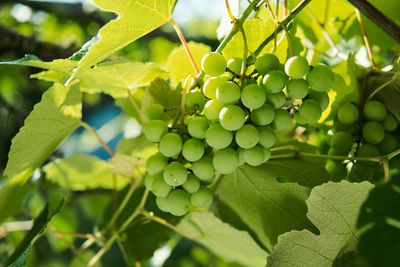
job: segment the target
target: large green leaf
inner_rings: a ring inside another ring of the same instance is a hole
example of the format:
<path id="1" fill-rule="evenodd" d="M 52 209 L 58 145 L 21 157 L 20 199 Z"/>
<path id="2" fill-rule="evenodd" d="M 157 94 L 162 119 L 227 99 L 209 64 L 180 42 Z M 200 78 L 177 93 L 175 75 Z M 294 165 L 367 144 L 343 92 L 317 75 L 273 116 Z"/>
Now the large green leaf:
<path id="1" fill-rule="evenodd" d="M 113 165 L 94 156 L 82 154 L 76 154 L 68 158 L 56 160 L 43 167 L 46 174 L 46 178 L 64 188 L 68 190 L 81 191 L 98 188 L 106 188 L 110 189 L 114 188 L 114 183 L 117 188 L 121 188 L 127 184 L 129 180 L 119 175 L 112 173 Z"/>
<path id="2" fill-rule="evenodd" d="M 177 0 L 156 0 L 152 1 L 144 0 L 131 1 L 121 0 L 112 1 L 106 0 L 95 0 L 93 1 L 102 11 L 108 11 L 118 13 L 117 19 L 111 21 L 101 28 L 96 39 L 90 45 L 89 50 L 80 61 L 76 73 L 88 68 L 99 62 L 130 43 L 143 36 L 169 21 Z"/>
<path id="3" fill-rule="evenodd" d="M 319 235 L 316 235 L 306 230 L 300 231 L 292 231 L 279 236 L 278 243 L 275 247 L 273 252 L 268 258 L 268 266 L 279 267 L 294 266 L 325 267 L 330 267 L 341 252 L 345 253 L 347 249 L 353 248 L 358 239 L 356 228 L 357 218 L 362 204 L 366 199 L 373 186 L 369 182 L 357 183 L 350 183 L 345 180 L 340 183 L 336 183 L 330 182 L 316 187 L 312 190 L 309 199 L 307 200 L 308 210 L 307 217 L 312 221 L 319 230 Z"/>
<path id="4" fill-rule="evenodd" d="M 45 69 L 51 70 L 64 73 L 67 73 L 71 71 L 77 66 L 78 62 L 73 60 L 67 59 L 57 59 L 51 62 L 44 62 L 36 56 L 27 54 L 23 58 L 13 61 L 4 62 L 0 62 L 0 64 L 5 64 L 18 65 L 27 66 Z"/>
<path id="5" fill-rule="evenodd" d="M 178 226 L 178 228 L 196 238 L 193 240 L 203 245 L 209 249 L 218 256 L 230 262 L 235 262 L 245 266 L 250 266 L 254 267 L 259 266 L 265 266 L 265 257 L 268 255 L 267 252 L 260 248 L 247 232 L 238 230 L 223 222 L 210 212 L 193 212 L 182 220 Z"/>
<path id="6" fill-rule="evenodd" d="M 31 113 L 27 118 L 24 125 L 13 139 L 9 155 L 9 159 L 4 174 L 9 177 L 6 182 L 0 189 L 0 221 L 11 215 L 17 210 L 15 206 L 8 203 L 20 203 L 25 195 L 19 191 L 24 185 L 35 169 L 40 166 L 57 147 L 75 128 L 79 126 L 81 117 L 81 93 L 77 84 L 66 87 L 59 83 L 56 83 L 47 91 L 43 95 L 41 102 L 36 105 Z"/>

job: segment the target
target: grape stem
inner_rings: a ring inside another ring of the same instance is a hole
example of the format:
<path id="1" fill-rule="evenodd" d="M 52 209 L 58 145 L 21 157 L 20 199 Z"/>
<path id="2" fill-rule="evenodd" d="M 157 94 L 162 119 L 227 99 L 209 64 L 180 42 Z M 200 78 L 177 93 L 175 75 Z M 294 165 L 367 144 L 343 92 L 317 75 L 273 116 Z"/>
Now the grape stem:
<path id="1" fill-rule="evenodd" d="M 114 152 L 112 150 L 107 144 L 97 133 L 90 125 L 82 121 L 81 120 L 80 125 L 83 127 L 93 134 L 98 140 L 108 153 L 112 158 L 114 156 Z"/>
<path id="2" fill-rule="evenodd" d="M 392 83 L 400 80 L 397 76 L 394 76 L 392 79 L 384 83 L 374 90 L 369 96 L 367 100 L 371 100 L 373 97 L 374 96 L 381 90 Z"/>
<path id="3" fill-rule="evenodd" d="M 363 34 L 363 38 L 367 49 L 368 54 L 371 60 L 373 67 L 374 70 L 378 70 L 378 68 L 375 62 L 372 51 L 371 47 L 367 34 L 366 29 L 363 22 L 360 11 L 357 9 L 355 9 L 356 16 L 358 21 L 359 21 Z"/>
<path id="4" fill-rule="evenodd" d="M 242 25 L 241 24 L 240 30 L 243 40 L 243 55 L 241 68 L 241 72 L 239 85 L 242 89 L 243 87 L 243 82 L 245 77 L 246 71 L 247 60 L 248 48 L 246 35 L 244 29 Z"/>
<path id="5" fill-rule="evenodd" d="M 133 97 L 131 93 L 131 90 L 128 90 L 128 97 L 132 105 L 135 109 L 138 112 L 139 116 L 143 123 L 146 123 L 147 121 L 147 120 L 142 111 L 139 107 L 135 100 L 134 101 Z"/>
<path id="6" fill-rule="evenodd" d="M 230 0 L 225 0 L 226 7 L 228 15 L 230 18 L 232 22 L 236 21 L 237 19 L 233 14 L 230 8 L 229 3 L 228 1 Z"/>

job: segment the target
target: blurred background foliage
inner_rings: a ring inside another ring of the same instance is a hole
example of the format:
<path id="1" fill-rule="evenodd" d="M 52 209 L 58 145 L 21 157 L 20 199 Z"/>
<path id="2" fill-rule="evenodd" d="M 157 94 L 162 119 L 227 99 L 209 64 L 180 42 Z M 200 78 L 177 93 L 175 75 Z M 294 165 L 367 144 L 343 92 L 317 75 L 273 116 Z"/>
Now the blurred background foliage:
<path id="1" fill-rule="evenodd" d="M 69 57 L 96 34 L 99 28 L 111 19 L 115 18 L 115 14 L 100 12 L 88 1 L 70 0 L 37 1 L 23 0 L 1 0 L 0 5 L 0 61 L 14 60 L 22 57 L 26 54 L 33 54 L 45 61 Z M 297 17 L 297 36 L 302 39 L 305 53 L 311 62 L 324 62 L 335 67 L 338 73 L 345 72 L 344 61 L 350 53 L 356 54 L 357 62 L 365 67 L 371 67 L 362 38 L 361 30 L 352 6 L 345 0 L 315 0 Z M 83 242 L 79 237 L 61 235 L 57 232 L 92 232 L 93 228 L 102 218 L 103 207 L 108 206 L 110 202 L 110 190 L 75 191 L 65 209 L 52 220 L 49 231 L 35 243 L 27 266 L 84 266 L 74 255 L 76 247 Z M 39 102 L 42 94 L 51 84 L 46 82 L 28 78 L 41 70 L 35 68 L 5 65 L 0 65 L 0 173 L 7 163 L 7 155 L 12 139 L 35 104 Z M 179 0 L 173 16 L 174 20 L 180 25 L 187 40 L 206 44 L 214 50 L 218 45 L 218 39 L 224 36 L 230 24 L 226 14 L 224 1 L 204 0 Z M 84 120 L 94 128 L 114 150 L 122 137 L 134 137 L 140 133 L 140 127 L 136 120 L 121 110 L 122 102 L 115 104 L 109 96 L 84 94 Z M 216 257 L 200 246 L 185 239 L 181 239 L 177 236 L 156 251 L 155 256 L 144 266 L 235 266 Z M 180 46 L 179 40 L 171 25 L 165 25 L 121 50 L 114 57 L 124 57 L 128 59 L 144 62 L 152 61 L 167 69 L 168 56 L 173 49 Z M 364 18 L 367 30 L 378 66 L 382 68 L 392 64 L 394 59 L 400 52 L 400 48 L 398 44 L 369 20 Z M 95 155 L 100 158 L 107 159 L 108 155 L 89 132 L 80 129 L 66 140 L 52 158 L 66 157 L 78 152 Z M 15 218 L 21 221 L 20 229 L 29 229 L 30 215 L 37 216 L 47 199 L 56 199 L 64 195 L 58 186 L 56 190 L 50 190 L 53 185 L 49 183 L 43 184 L 38 183 L 39 190 L 34 190 L 25 202 L 26 213 Z M 14 249 L 10 244 L 17 244 L 24 237 L 25 231 L 12 231 L 5 237 L 0 227 L 0 265 Z M 370 2 L 396 22 L 400 23 L 398 13 L 400 5 L 398 0 L 385 1 L 371 0 Z M 102 266 L 123 266 L 125 262 L 116 245 L 102 260 Z M 233 0 L 231 6 L 235 14 L 246 2 Z M 85 259 L 92 258 L 93 252 L 87 251 L 79 257 Z M 258 16 L 270 16 L 265 9 L 261 9 Z M 300 0 L 289 0 L 292 9 Z M 40 177 L 42 173 L 37 173 L 33 176 Z"/>

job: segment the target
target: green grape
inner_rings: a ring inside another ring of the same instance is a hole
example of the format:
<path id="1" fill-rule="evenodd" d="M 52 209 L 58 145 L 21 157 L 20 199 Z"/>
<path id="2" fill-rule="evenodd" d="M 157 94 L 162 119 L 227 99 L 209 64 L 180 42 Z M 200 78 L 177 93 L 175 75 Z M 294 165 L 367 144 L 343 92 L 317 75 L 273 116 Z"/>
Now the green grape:
<path id="1" fill-rule="evenodd" d="M 294 99 L 301 99 L 308 95 L 309 89 L 309 85 L 307 81 L 303 79 L 290 79 L 287 84 L 286 89 L 289 96 L 290 97 Z"/>
<path id="2" fill-rule="evenodd" d="M 159 209 L 164 212 L 169 212 L 167 202 L 167 197 L 162 197 L 164 198 L 158 197 L 156 197 L 156 204 Z"/>
<path id="3" fill-rule="evenodd" d="M 220 124 L 217 123 L 212 125 L 207 129 L 205 137 L 207 144 L 213 148 L 220 149 L 228 147 L 231 143 L 233 138 L 233 136 L 232 132 L 227 130 L 223 128 Z"/>
<path id="4" fill-rule="evenodd" d="M 242 64 L 243 60 L 240 58 L 231 58 L 227 63 L 228 69 L 229 69 L 234 73 L 238 75 L 242 74 L 241 73 Z"/>
<path id="5" fill-rule="evenodd" d="M 272 70 L 265 75 L 263 79 L 263 84 L 268 92 L 271 93 L 278 93 L 282 91 L 282 90 L 286 85 L 288 78 L 285 73 L 280 70 Z"/>
<path id="6" fill-rule="evenodd" d="M 229 76 L 227 75 L 223 75 L 216 77 L 212 77 L 206 80 L 206 81 L 203 86 L 203 94 L 207 97 L 211 99 L 216 99 L 216 91 L 218 86 L 223 83 L 228 81 L 229 80 Z"/>
<path id="7" fill-rule="evenodd" d="M 182 140 L 180 136 L 178 134 L 174 133 L 166 133 L 161 139 L 159 145 L 159 149 L 162 154 L 167 157 L 172 157 L 176 156 L 181 152 L 182 148 Z"/>
<path id="8" fill-rule="evenodd" d="M 168 195 L 172 188 L 169 184 L 166 183 L 161 172 L 159 173 L 158 173 L 153 176 L 153 180 L 151 184 L 151 192 L 158 197 L 165 197 Z"/>
<path id="9" fill-rule="evenodd" d="M 269 148 L 273 146 L 276 142 L 276 135 L 272 128 L 268 127 L 258 127 L 259 137 L 259 143 L 262 147 L 267 148 Z"/>
<path id="10" fill-rule="evenodd" d="M 339 121 L 344 124 L 352 124 L 357 120 L 358 116 L 358 111 L 357 107 L 350 103 L 347 103 L 343 104 L 339 107 L 337 115 Z"/>
<path id="11" fill-rule="evenodd" d="M 197 116 L 199 117 L 194 117 L 189 121 L 188 126 L 188 131 L 191 136 L 195 138 L 201 139 L 205 138 L 205 135 L 207 130 L 209 126 L 209 124 L 208 120 L 204 117 L 203 117 Z"/>
<path id="12" fill-rule="evenodd" d="M 206 74 L 213 76 L 218 76 L 224 73 L 227 66 L 227 63 L 223 55 L 219 53 L 215 52 L 210 52 L 203 56 L 201 64 L 202 65 L 202 69 L 204 70 Z"/>
<path id="13" fill-rule="evenodd" d="M 365 103 L 363 111 L 366 119 L 373 121 L 382 121 L 386 117 L 387 113 L 385 106 L 380 102 L 373 100 L 372 100 Z"/>
<path id="14" fill-rule="evenodd" d="M 243 159 L 243 155 L 244 149 L 239 147 L 237 150 L 238 156 L 238 167 L 242 166 L 245 162 L 244 157 Z"/>
<path id="15" fill-rule="evenodd" d="M 378 144 L 378 147 L 381 153 L 383 154 L 387 154 L 393 151 L 397 148 L 398 148 L 398 143 L 394 135 L 389 133 L 385 133 L 383 140 Z"/>
<path id="16" fill-rule="evenodd" d="M 299 79 L 303 77 L 307 74 L 309 70 L 309 66 L 307 60 L 303 57 L 299 56 L 295 56 L 288 59 L 285 64 L 285 71 L 288 76 L 294 79 Z"/>
<path id="17" fill-rule="evenodd" d="M 310 91 L 308 95 L 309 99 L 312 99 L 316 101 L 320 104 L 322 111 L 326 110 L 326 109 L 329 105 L 329 97 L 327 93 L 326 92 L 322 92 Z"/>
<path id="18" fill-rule="evenodd" d="M 148 120 L 162 120 L 164 116 L 165 111 L 164 110 L 164 106 L 160 105 L 162 104 L 153 103 L 148 106 L 147 106 L 145 110 L 145 114 Z"/>
<path id="19" fill-rule="evenodd" d="M 165 168 L 163 173 L 163 177 L 166 183 L 172 186 L 178 186 L 184 184 L 188 176 L 187 170 L 184 165 L 178 162 L 172 162 Z"/>
<path id="20" fill-rule="evenodd" d="M 265 161 L 265 154 L 264 149 L 260 146 L 256 146 L 254 147 L 249 149 L 245 149 L 243 152 L 243 157 L 246 163 L 252 166 L 258 166 L 264 163 Z"/>
<path id="21" fill-rule="evenodd" d="M 358 150 L 357 156 L 362 157 L 372 157 L 379 156 L 379 154 L 380 154 L 378 149 L 375 145 L 367 144 L 369 143 L 365 143 L 361 145 Z"/>
<path id="22" fill-rule="evenodd" d="M 333 73 L 328 66 L 322 64 L 318 64 L 312 68 L 307 75 L 307 81 L 309 82 L 310 86 L 313 90 L 323 92 L 328 91 L 331 87 L 333 83 L 334 79 L 334 77 Z"/>
<path id="23" fill-rule="evenodd" d="M 209 100 L 206 104 L 204 110 L 204 114 L 207 119 L 212 122 L 216 122 L 219 120 L 219 116 L 220 112 L 223 107 L 223 105 L 219 102 L 216 100 Z"/>
<path id="24" fill-rule="evenodd" d="M 398 125 L 397 119 L 391 114 L 389 113 L 388 112 L 383 121 L 383 123 L 384 129 L 389 132 L 391 132 L 395 131 Z"/>
<path id="25" fill-rule="evenodd" d="M 333 135 L 330 142 L 331 147 L 336 151 L 342 153 L 347 153 L 352 149 L 353 143 L 353 137 L 349 132 L 341 131 L 342 132 L 338 132 Z"/>
<path id="26" fill-rule="evenodd" d="M 317 123 L 320 118 L 322 114 L 322 110 L 321 107 L 317 101 L 310 99 L 304 101 L 301 105 L 299 109 L 299 115 L 303 118 L 309 123 Z"/>
<path id="27" fill-rule="evenodd" d="M 168 128 L 167 124 L 163 121 L 159 120 L 153 120 L 146 124 L 145 125 L 143 129 L 143 133 L 148 140 L 154 142 L 159 142 L 162 137 L 168 132 Z"/>
<path id="28" fill-rule="evenodd" d="M 266 94 L 263 88 L 262 88 L 256 84 L 251 84 L 245 87 L 244 87 L 241 94 L 241 98 L 242 104 L 246 107 L 250 109 L 257 109 L 259 108 L 265 103 L 266 99 Z"/>
<path id="29" fill-rule="evenodd" d="M 270 159 L 271 155 L 271 150 L 269 148 L 265 148 L 263 149 L 264 151 L 264 158 L 263 162 L 266 162 Z"/>
<path id="30" fill-rule="evenodd" d="M 221 83 L 217 88 L 216 93 L 216 97 L 219 102 L 224 105 L 234 104 L 237 103 L 240 98 L 241 95 L 240 88 L 236 83 L 228 81 L 228 82 Z"/>
<path id="31" fill-rule="evenodd" d="M 235 137 L 236 143 L 241 147 L 247 149 L 255 146 L 259 141 L 260 136 L 258 131 L 256 127 L 250 124 L 245 124 L 247 125 L 244 125 L 236 132 Z"/>
<path id="32" fill-rule="evenodd" d="M 215 174 L 215 168 L 214 170 L 212 159 L 208 157 L 203 157 L 203 158 L 196 162 L 192 163 L 192 170 L 193 172 L 200 180 L 205 181 L 209 180 L 213 178 Z"/>
<path id="33" fill-rule="evenodd" d="M 221 109 L 219 116 L 220 123 L 222 127 L 229 131 L 233 131 L 237 130 L 242 127 L 245 121 L 245 112 L 238 106 L 234 105 L 230 105 Z"/>
<path id="34" fill-rule="evenodd" d="M 370 121 L 365 124 L 362 129 L 362 134 L 366 141 L 372 144 L 377 144 L 381 142 L 384 138 L 384 134 L 385 134 L 383 126 L 379 123 L 374 121 Z"/>
<path id="35" fill-rule="evenodd" d="M 277 109 L 276 112 L 275 117 L 273 122 L 273 126 L 276 130 L 280 131 L 289 129 L 290 125 L 291 125 L 292 119 L 288 111 L 283 109 Z"/>
<path id="36" fill-rule="evenodd" d="M 337 182 L 338 182 L 347 177 L 347 170 L 346 166 L 342 163 L 338 163 L 333 161 L 328 160 L 325 166 L 325 167 L 328 172 L 331 176 L 332 177 L 332 181 Z"/>
<path id="37" fill-rule="evenodd" d="M 351 171 L 351 175 L 355 181 L 359 181 L 370 180 L 373 176 L 373 168 L 369 165 L 364 163 L 358 162 L 356 162 L 352 167 Z"/>
<path id="38" fill-rule="evenodd" d="M 191 174 L 190 173 L 186 181 L 182 186 L 188 193 L 194 193 L 198 191 L 200 187 L 200 182 L 198 178 L 195 175 Z"/>
<path id="39" fill-rule="evenodd" d="M 209 188 L 202 186 L 199 190 L 191 195 L 191 203 L 197 208 L 202 208 L 206 209 L 209 208 L 213 201 L 213 193 Z"/>
<path id="40" fill-rule="evenodd" d="M 144 179 L 144 183 L 146 188 L 151 191 L 152 189 L 152 184 L 154 180 L 154 178 L 155 176 L 150 174 L 146 174 L 145 178 Z"/>
<path id="41" fill-rule="evenodd" d="M 204 95 L 199 91 L 195 90 L 192 90 L 186 94 L 185 103 L 185 108 L 190 111 L 199 110 L 203 110 L 205 104 L 207 100 L 206 99 Z"/>
<path id="42" fill-rule="evenodd" d="M 275 109 L 277 109 L 281 107 L 285 104 L 286 101 L 286 97 L 284 93 L 282 92 L 274 94 L 267 94 L 267 102 L 273 105 Z"/>
<path id="43" fill-rule="evenodd" d="M 275 114 L 275 110 L 273 106 L 269 104 L 264 104 L 264 105 L 257 109 L 253 109 L 250 114 L 251 122 L 252 120 L 253 124 L 261 126 L 265 126 L 269 124 L 274 120 Z"/>
<path id="44" fill-rule="evenodd" d="M 264 75 L 268 73 L 270 71 L 279 68 L 279 61 L 277 57 L 275 55 L 271 54 L 265 54 L 258 57 L 255 62 L 255 68 L 259 74 Z"/>
<path id="45" fill-rule="evenodd" d="M 171 192 L 167 197 L 167 208 L 169 212 L 175 216 L 182 216 L 186 214 L 189 210 L 191 204 L 190 200 L 190 196 L 188 193 L 181 189 L 176 189 Z"/>
<path id="46" fill-rule="evenodd" d="M 299 126 L 300 125 L 307 125 L 308 123 L 308 121 L 301 116 L 301 115 L 297 112 L 293 114 L 293 118 Z"/>
<path id="47" fill-rule="evenodd" d="M 150 174 L 154 174 L 159 172 L 163 170 L 168 164 L 168 158 L 165 157 L 160 153 L 159 152 L 149 157 L 146 161 L 146 168 L 148 173 Z"/>
<path id="48" fill-rule="evenodd" d="M 191 138 L 193 139 L 188 139 L 184 144 L 182 150 L 182 154 L 185 159 L 189 161 L 196 161 L 200 159 L 203 156 L 204 152 L 204 146 L 202 142 L 197 139 L 195 139 Z"/>
<path id="49" fill-rule="evenodd" d="M 227 174 L 231 173 L 237 169 L 238 165 L 238 161 L 239 161 L 237 152 L 234 149 L 230 148 L 224 148 L 226 149 L 219 150 L 215 152 L 213 159 L 213 165 L 215 169 L 216 170 L 222 174 Z"/>

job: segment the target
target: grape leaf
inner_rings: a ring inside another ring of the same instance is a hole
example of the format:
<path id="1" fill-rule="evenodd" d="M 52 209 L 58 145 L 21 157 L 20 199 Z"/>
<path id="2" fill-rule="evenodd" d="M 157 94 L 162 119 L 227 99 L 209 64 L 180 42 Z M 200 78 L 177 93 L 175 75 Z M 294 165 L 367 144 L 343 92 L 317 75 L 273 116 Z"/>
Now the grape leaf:
<path id="1" fill-rule="evenodd" d="M 191 74 L 196 74 L 188 57 L 183 46 L 181 46 L 174 49 L 170 54 L 168 58 L 167 66 L 172 84 L 177 84 Z M 188 45 L 189 49 L 198 68 L 202 67 L 201 66 L 201 60 L 203 56 L 207 53 L 211 51 L 210 47 L 201 43 L 189 42 Z"/>
<path id="2" fill-rule="evenodd" d="M 56 160 L 44 166 L 43 169 L 46 174 L 46 178 L 50 181 L 58 184 L 59 186 L 68 190 L 77 191 L 81 191 L 98 188 L 105 188 L 110 189 L 114 188 L 114 178 L 116 183 L 116 188 L 123 188 L 129 181 L 129 180 L 119 175 L 113 174 L 112 171 L 113 165 L 94 156 L 82 154 L 76 154 L 68 158 Z"/>
<path id="3" fill-rule="evenodd" d="M 81 117 L 81 93 L 77 84 L 75 84 L 65 87 L 60 83 L 56 83 L 44 93 L 41 102 L 36 105 L 33 110 L 27 118 L 24 125 L 13 139 L 6 168 L 3 174 L 9 177 L 0 189 L 0 221 L 13 214 L 17 210 L 14 203 L 20 203 L 25 195 L 19 192 L 36 168 L 40 166 L 65 138 L 75 129 L 79 126 Z"/>
<path id="4" fill-rule="evenodd" d="M 348 247 L 354 246 L 358 239 L 356 232 L 356 224 L 361 205 L 367 197 L 369 192 L 373 187 L 369 182 L 357 183 L 350 183 L 345 180 L 340 183 L 329 182 L 313 189 L 307 202 L 308 210 L 307 217 L 318 227 L 320 234 L 316 235 L 306 230 L 300 231 L 292 231 L 279 236 L 278 243 L 275 247 L 273 252 L 268 258 L 268 266 L 293 266 L 326 267 L 331 266 L 340 252 L 347 252 L 342 250 L 345 246 Z"/>
<path id="5" fill-rule="evenodd" d="M 223 222 L 209 212 L 194 212 L 187 216 L 179 223 L 178 228 L 194 237 L 194 241 L 203 245 L 209 249 L 218 256 L 226 260 L 226 261 L 239 263 L 245 266 L 265 266 L 265 257 L 269 254 L 261 248 L 260 248 L 247 232 L 238 230 Z"/>
<path id="6" fill-rule="evenodd" d="M 78 62 L 73 60 L 67 59 L 58 59 L 54 60 L 51 62 L 43 62 L 42 60 L 37 57 L 33 55 L 27 54 L 22 58 L 14 61 L 0 62 L 0 64 L 4 64 L 19 65 L 34 67 L 39 68 L 51 70 L 64 73 L 67 73 L 77 66 Z"/>
<path id="7" fill-rule="evenodd" d="M 109 0 L 93 0 L 94 4 L 98 6 L 101 10 L 106 11 L 114 12 L 118 14 L 117 19 L 111 21 L 100 29 L 97 37 L 92 41 L 88 47 L 88 52 L 82 58 L 79 63 L 76 74 L 85 69 L 89 68 L 135 40 L 143 36 L 169 21 L 177 0 L 159 0 L 149 1 L 145 0 L 129 1 L 119 0 L 110 2 Z"/>

